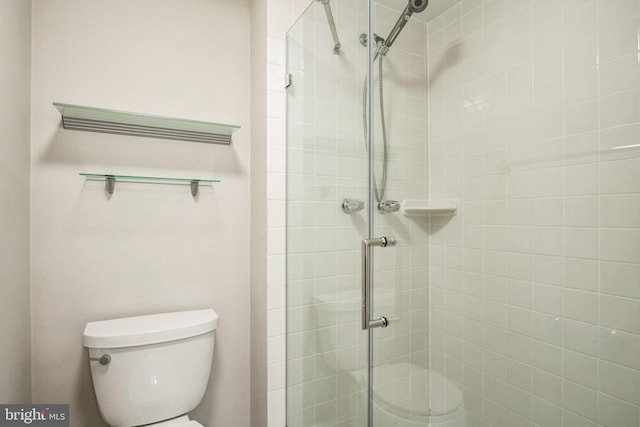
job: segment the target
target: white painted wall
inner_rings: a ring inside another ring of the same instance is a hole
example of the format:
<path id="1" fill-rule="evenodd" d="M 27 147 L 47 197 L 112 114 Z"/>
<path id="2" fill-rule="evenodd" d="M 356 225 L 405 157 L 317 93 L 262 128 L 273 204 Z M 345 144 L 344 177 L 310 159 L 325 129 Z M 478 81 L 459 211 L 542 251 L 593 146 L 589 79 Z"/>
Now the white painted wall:
<path id="1" fill-rule="evenodd" d="M 220 316 L 211 380 L 203 402 L 192 416 L 206 425 L 249 426 L 250 413 L 250 290 L 249 286 L 250 166 L 250 2 L 229 0 L 189 0 L 177 2 L 167 0 L 113 1 L 61 0 L 54 2 L 38 0 L 33 1 L 32 156 L 32 319 L 33 332 L 32 349 L 33 402 L 70 402 L 73 427 L 102 425 L 95 405 L 86 353 L 82 346 L 82 331 L 87 321 L 157 312 L 213 307 Z M 63 130 L 52 101 L 71 103 L 242 125 L 230 147 L 176 141 L 148 139 Z M 113 173 L 222 179 L 222 183 L 203 189 L 195 201 L 187 187 L 120 183 L 111 199 L 106 198 L 102 184 L 83 180 L 78 172 Z"/>
<path id="2" fill-rule="evenodd" d="M 23 0 L 1 0 L 0 8 L 0 97 L 3 101 L 0 107 L 0 290 L 0 344 L 0 403 L 19 403 L 28 402 L 30 398 L 29 359 L 30 322 L 29 317 L 29 100 L 30 81 L 31 3 Z"/>

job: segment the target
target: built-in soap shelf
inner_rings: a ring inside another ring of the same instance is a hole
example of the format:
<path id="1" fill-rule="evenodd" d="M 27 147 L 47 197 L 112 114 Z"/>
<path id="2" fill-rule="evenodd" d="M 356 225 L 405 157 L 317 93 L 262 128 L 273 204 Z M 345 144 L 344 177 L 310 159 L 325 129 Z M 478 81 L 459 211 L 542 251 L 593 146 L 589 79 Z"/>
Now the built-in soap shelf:
<path id="1" fill-rule="evenodd" d="M 154 183 L 168 184 L 189 185 L 193 197 L 197 196 L 200 185 L 210 185 L 221 182 L 220 180 L 210 179 L 197 179 L 187 178 L 165 177 L 140 176 L 128 175 L 103 174 L 85 173 L 80 173 L 79 175 L 89 180 L 105 181 L 105 191 L 109 194 L 113 194 L 115 190 L 116 181 Z"/>
<path id="2" fill-rule="evenodd" d="M 407 216 L 452 216 L 456 214 L 458 209 L 458 201 L 454 199 L 446 199 L 426 200 L 415 199 L 411 200 L 403 200 L 401 203 L 401 212 Z"/>
<path id="3" fill-rule="evenodd" d="M 62 116 L 62 125 L 66 129 L 157 138 L 229 145 L 231 144 L 231 135 L 240 128 L 239 126 L 169 117 L 83 106 L 54 102 L 53 104 Z"/>

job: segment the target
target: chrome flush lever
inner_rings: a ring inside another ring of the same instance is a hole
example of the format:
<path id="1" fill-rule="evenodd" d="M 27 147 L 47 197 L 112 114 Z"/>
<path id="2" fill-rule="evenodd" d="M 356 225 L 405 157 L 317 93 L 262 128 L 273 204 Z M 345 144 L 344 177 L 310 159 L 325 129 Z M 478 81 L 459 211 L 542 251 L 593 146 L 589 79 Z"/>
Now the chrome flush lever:
<path id="1" fill-rule="evenodd" d="M 111 363 L 111 356 L 108 354 L 103 354 L 102 356 L 98 357 L 90 357 L 89 360 L 92 361 L 97 361 L 102 365 L 107 365 Z"/>
<path id="2" fill-rule="evenodd" d="M 387 327 L 389 324 L 387 317 L 381 317 L 377 319 L 371 319 L 370 307 L 369 302 L 371 298 L 371 294 L 370 275 L 371 271 L 370 260 L 370 256 L 369 252 L 371 247 L 379 246 L 380 247 L 392 247 L 396 245 L 396 241 L 394 237 L 379 237 L 381 238 L 364 239 L 361 246 L 362 250 L 362 328 L 363 330 L 381 327 Z"/>

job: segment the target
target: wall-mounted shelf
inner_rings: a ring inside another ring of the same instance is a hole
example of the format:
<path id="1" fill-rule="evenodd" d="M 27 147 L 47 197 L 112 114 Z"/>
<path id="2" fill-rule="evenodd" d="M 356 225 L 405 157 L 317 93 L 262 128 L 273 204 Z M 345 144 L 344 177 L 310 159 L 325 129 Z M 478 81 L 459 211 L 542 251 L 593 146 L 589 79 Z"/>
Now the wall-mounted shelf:
<path id="1" fill-rule="evenodd" d="M 175 178 L 171 177 L 157 177 L 141 176 L 125 175 L 103 174 L 81 173 L 79 175 L 84 177 L 88 180 L 105 180 L 105 189 L 108 194 L 114 194 L 116 181 L 135 182 L 181 184 L 190 186 L 192 196 L 196 198 L 200 184 L 201 185 L 210 185 L 221 182 L 220 180 L 208 179 Z"/>
<path id="2" fill-rule="evenodd" d="M 80 130 L 96 132 L 188 141 L 230 145 L 232 133 L 239 129 L 239 126 L 221 124 L 137 113 L 105 109 L 54 102 L 53 104 L 62 115 L 62 121 L 64 129 Z"/>
<path id="3" fill-rule="evenodd" d="M 407 216 L 451 216 L 457 214 L 458 204 L 457 200 L 451 199 L 443 199 L 439 200 L 403 200 L 401 204 L 401 212 Z"/>

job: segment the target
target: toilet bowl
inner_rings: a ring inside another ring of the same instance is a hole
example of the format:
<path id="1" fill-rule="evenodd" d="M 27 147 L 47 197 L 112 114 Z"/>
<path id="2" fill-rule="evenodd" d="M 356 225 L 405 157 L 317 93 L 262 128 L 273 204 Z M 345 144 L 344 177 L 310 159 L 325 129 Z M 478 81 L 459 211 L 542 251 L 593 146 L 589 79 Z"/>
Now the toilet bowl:
<path id="1" fill-rule="evenodd" d="M 374 366 L 373 371 L 374 385 L 373 389 L 374 425 L 382 427 L 394 426 L 411 427 L 464 427 L 463 395 L 459 387 L 443 375 L 423 367 L 404 362 L 388 362 Z M 315 296 L 315 305 L 318 324 L 334 324 L 339 328 L 359 329 L 361 296 L 357 290 Z M 348 357 L 350 352 L 333 352 L 337 347 L 334 334 L 327 329 L 318 331 L 319 340 L 325 351 L 323 355 L 326 364 L 331 366 L 335 372 L 348 372 L 364 394 L 362 399 L 367 400 L 366 392 L 368 388 L 368 372 L 360 366 L 354 357 Z M 393 378 L 396 372 L 401 372 L 409 378 L 414 386 L 405 396 L 397 395 L 392 382 L 386 385 L 377 383 L 375 378 Z M 394 293 L 392 289 L 382 288 L 377 291 L 375 299 L 379 313 L 394 313 Z M 394 327 L 392 320 L 390 328 Z"/>
<path id="2" fill-rule="evenodd" d="M 386 384 L 376 384 L 373 388 L 373 405 L 375 424 L 381 426 L 388 426 L 401 425 L 405 427 L 464 427 L 463 397 L 460 388 L 447 378 L 440 374 L 421 367 L 404 362 L 398 363 L 386 363 L 378 365 L 373 368 L 374 384 L 376 377 L 389 378 L 396 372 L 404 372 L 407 377 L 411 379 L 413 390 L 407 390 L 406 394 L 398 396 L 398 390 L 394 388 L 393 382 Z M 359 372 L 359 380 L 362 384 L 362 389 L 366 391 L 366 370 Z"/>
<path id="3" fill-rule="evenodd" d="M 160 427 L 204 427 L 199 422 L 192 420 L 191 421 L 187 415 L 166 421 L 155 423 L 147 426 Z"/>
<path id="4" fill-rule="evenodd" d="M 101 417 L 112 427 L 205 427 L 196 421 L 190 420 L 187 414 L 199 404 L 205 392 L 210 375 L 218 317 L 213 309 L 204 309 L 133 317 L 93 322 L 86 324 L 83 337 L 84 346 L 88 348 L 90 367 L 94 390 Z"/>

